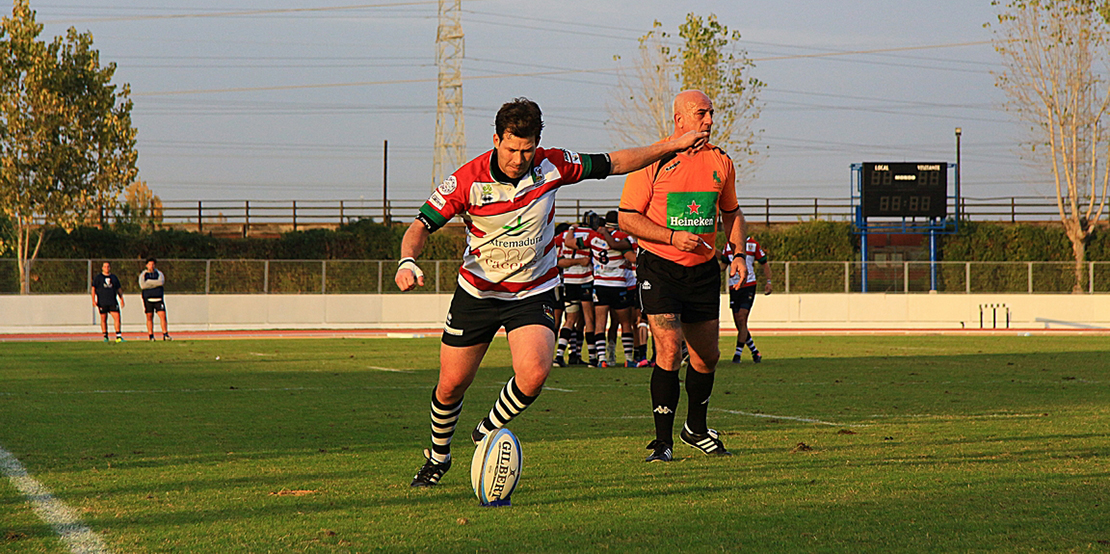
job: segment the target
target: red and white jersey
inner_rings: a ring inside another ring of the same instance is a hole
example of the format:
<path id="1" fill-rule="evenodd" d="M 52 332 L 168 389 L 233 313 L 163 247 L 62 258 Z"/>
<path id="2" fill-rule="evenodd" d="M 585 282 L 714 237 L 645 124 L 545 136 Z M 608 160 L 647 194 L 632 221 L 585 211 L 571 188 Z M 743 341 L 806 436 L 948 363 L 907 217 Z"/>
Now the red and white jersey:
<path id="1" fill-rule="evenodd" d="M 745 244 L 745 260 L 747 268 L 747 275 L 743 287 L 754 286 L 759 279 L 756 277 L 754 265 L 757 261 L 762 264 L 767 263 L 767 255 L 758 242 L 753 237 L 748 237 Z M 726 243 L 724 252 L 730 263 L 734 258 L 731 243 Z M 728 285 L 730 288 L 736 285 L 739 281 L 737 276 L 729 275 L 728 280 Z"/>
<path id="2" fill-rule="evenodd" d="M 474 297 L 512 300 L 524 298 L 553 289 L 559 284 L 554 238 L 555 193 L 559 187 L 577 182 L 590 173 L 589 157 L 565 150 L 536 148 L 532 170 L 515 185 L 497 181 L 491 172 L 494 150 L 488 151 L 461 167 L 440 184 L 420 210 L 420 215 L 438 229 L 456 215 L 463 215 L 467 230 L 467 244 L 459 272 L 458 285 Z"/>
<path id="3" fill-rule="evenodd" d="M 562 259 L 573 258 L 590 258 L 591 253 L 588 247 L 584 250 L 576 248 L 580 239 L 584 245 L 592 230 L 587 227 L 581 227 L 573 226 L 568 233 L 574 239 L 569 243 L 563 242 L 558 251 L 558 258 Z M 586 265 L 576 265 L 563 268 L 563 283 L 568 284 L 582 285 L 592 283 L 594 279 L 592 261 Z"/>
<path id="4" fill-rule="evenodd" d="M 612 249 L 598 231 L 592 231 L 586 243 L 591 249 L 593 257 L 594 286 L 626 287 L 631 271 L 631 264 L 625 259 L 624 254 L 627 250 L 620 250 Z M 610 233 L 614 240 L 629 239 L 631 235 L 619 230 L 614 230 Z"/>
<path id="5" fill-rule="evenodd" d="M 631 262 L 626 259 L 627 269 L 625 273 L 625 286 L 628 288 L 635 288 L 638 284 L 636 274 L 636 269 L 637 265 L 635 261 Z M 636 238 L 630 235 L 627 237 L 633 246 L 632 252 L 638 253 L 638 242 Z"/>

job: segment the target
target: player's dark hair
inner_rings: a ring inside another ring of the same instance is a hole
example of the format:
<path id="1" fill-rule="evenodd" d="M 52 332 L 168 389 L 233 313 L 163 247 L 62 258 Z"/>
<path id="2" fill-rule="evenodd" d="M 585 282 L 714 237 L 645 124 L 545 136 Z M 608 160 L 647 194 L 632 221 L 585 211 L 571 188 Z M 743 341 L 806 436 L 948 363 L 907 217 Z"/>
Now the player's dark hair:
<path id="1" fill-rule="evenodd" d="M 146 263 L 153 262 L 157 263 L 157 262 L 156 258 L 152 257 L 147 257 L 145 261 Z"/>
<path id="2" fill-rule="evenodd" d="M 615 210 L 609 210 L 605 216 L 605 220 L 606 224 L 616 226 L 618 223 L 618 212 Z"/>
<path id="3" fill-rule="evenodd" d="M 596 213 L 592 210 L 588 210 L 583 213 L 581 220 L 580 225 L 589 227 L 592 219 L 596 217 Z"/>
<path id="4" fill-rule="evenodd" d="M 519 138 L 533 138 L 538 143 L 543 128 L 542 113 L 538 104 L 524 97 L 519 97 L 502 105 L 495 118 L 495 130 L 498 136 L 503 139 L 506 131 Z"/>
<path id="5" fill-rule="evenodd" d="M 570 224 L 565 222 L 561 222 L 555 226 L 554 233 L 557 235 L 565 233 L 569 228 Z"/>

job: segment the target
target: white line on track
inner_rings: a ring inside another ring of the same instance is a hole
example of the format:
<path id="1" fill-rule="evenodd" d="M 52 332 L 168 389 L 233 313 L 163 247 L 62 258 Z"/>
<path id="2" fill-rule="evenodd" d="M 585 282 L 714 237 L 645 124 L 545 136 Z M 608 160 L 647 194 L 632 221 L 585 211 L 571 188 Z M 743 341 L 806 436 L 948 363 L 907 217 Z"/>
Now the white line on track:
<path id="1" fill-rule="evenodd" d="M 547 390 L 559 392 L 570 393 L 576 392 L 574 391 L 575 390 L 558 388 L 554 387 L 545 386 L 544 385 L 543 390 Z"/>
<path id="2" fill-rule="evenodd" d="M 111 552 L 99 536 L 82 523 L 80 519 L 72 509 L 58 499 L 43 485 L 29 475 L 19 460 L 4 448 L 0 446 L 0 470 L 27 499 L 38 516 L 51 526 L 71 552 L 83 554 L 99 554 Z"/>

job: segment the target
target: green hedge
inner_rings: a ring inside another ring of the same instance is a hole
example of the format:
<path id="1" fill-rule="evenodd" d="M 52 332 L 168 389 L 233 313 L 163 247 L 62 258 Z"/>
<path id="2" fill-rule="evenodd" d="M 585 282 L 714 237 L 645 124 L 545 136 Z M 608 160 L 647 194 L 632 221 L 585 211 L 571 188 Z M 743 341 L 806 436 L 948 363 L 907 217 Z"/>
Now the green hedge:
<path id="1" fill-rule="evenodd" d="M 161 259 L 344 260 L 397 259 L 406 225 L 386 226 L 366 220 L 345 225 L 335 230 L 320 229 L 285 233 L 278 238 L 221 238 L 199 233 L 170 230 L 141 233 L 131 228 L 119 229 L 78 228 L 69 233 L 57 230 L 51 232 L 39 255 L 42 259 L 137 259 L 152 255 Z M 941 241 L 941 260 L 960 261 L 1072 261 L 1071 244 L 1060 225 L 964 222 L 958 235 L 945 235 Z M 858 239 L 847 222 L 809 221 L 790 225 L 753 226 L 751 232 L 777 261 L 853 261 L 859 259 Z M 465 245 L 465 238 L 459 227 L 443 229 L 430 236 L 421 257 L 425 259 L 458 260 Z M 1089 261 L 1110 261 L 1110 231 L 1101 227 L 1090 239 L 1086 253 Z M 283 284 L 295 289 L 310 287 L 309 283 Z M 722 246 L 726 237 L 718 233 L 718 246 Z M 10 258 L 15 253 L 10 249 L 4 255 Z"/>
<path id="2" fill-rule="evenodd" d="M 942 242 L 942 257 L 947 260 L 964 261 L 1074 261 L 1072 245 L 1061 225 L 1057 224 L 1017 224 L 978 222 L 963 222 L 957 235 L 946 236 Z M 1091 261 L 1110 261 L 1110 231 L 1105 227 L 1101 227 L 1089 238 L 1086 249 L 1086 260 Z"/>

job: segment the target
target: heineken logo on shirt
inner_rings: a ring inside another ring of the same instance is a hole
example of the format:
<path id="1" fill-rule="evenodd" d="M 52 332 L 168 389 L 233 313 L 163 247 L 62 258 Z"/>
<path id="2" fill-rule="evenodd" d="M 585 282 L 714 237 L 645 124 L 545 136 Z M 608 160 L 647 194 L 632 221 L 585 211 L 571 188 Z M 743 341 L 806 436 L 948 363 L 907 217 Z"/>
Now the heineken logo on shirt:
<path id="1" fill-rule="evenodd" d="M 716 216 L 717 192 L 670 192 L 667 196 L 667 228 L 685 231 L 697 234 L 703 234 L 715 232 Z"/>

